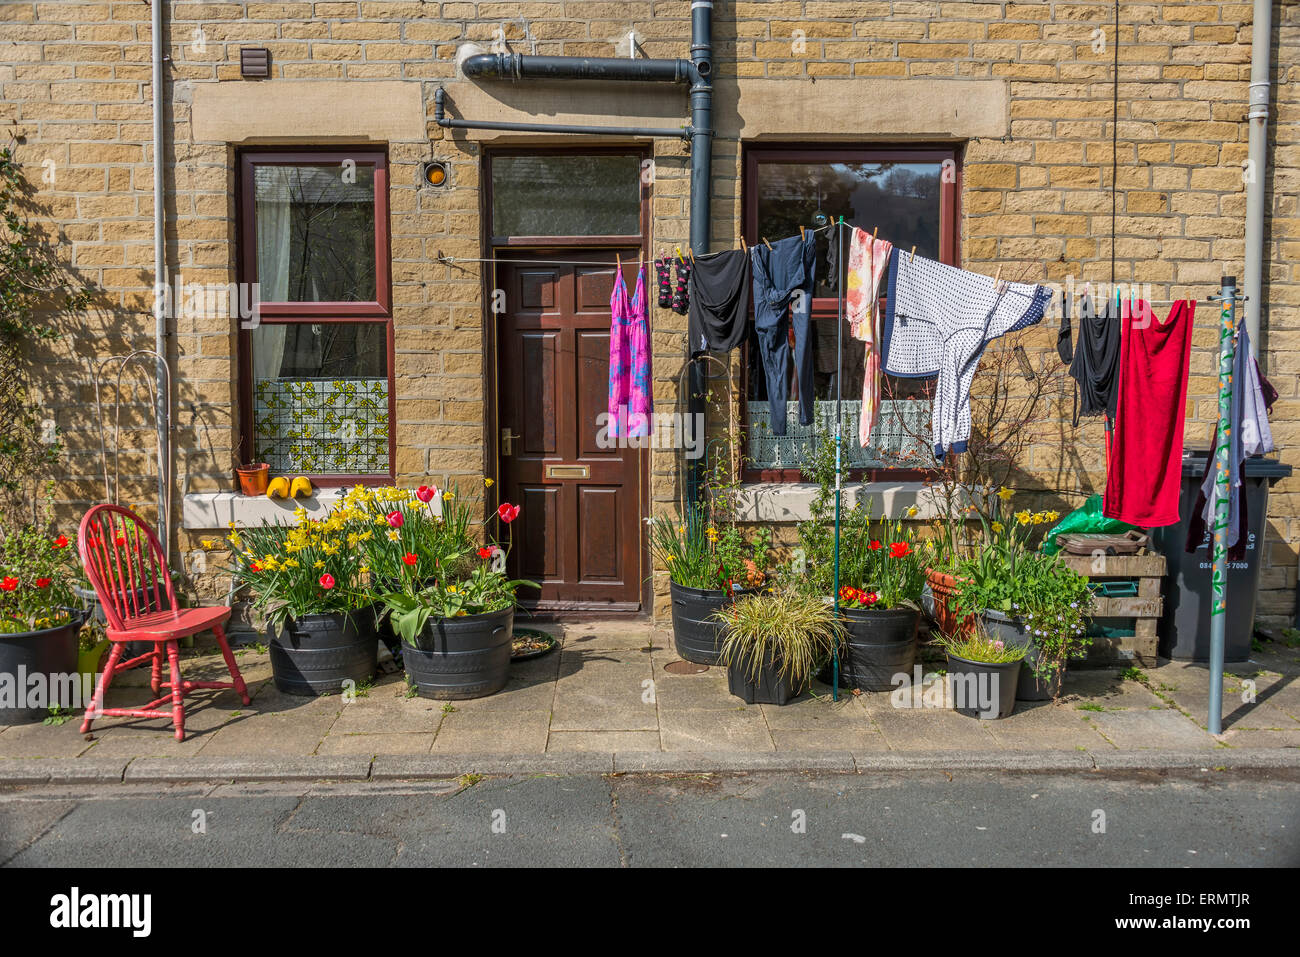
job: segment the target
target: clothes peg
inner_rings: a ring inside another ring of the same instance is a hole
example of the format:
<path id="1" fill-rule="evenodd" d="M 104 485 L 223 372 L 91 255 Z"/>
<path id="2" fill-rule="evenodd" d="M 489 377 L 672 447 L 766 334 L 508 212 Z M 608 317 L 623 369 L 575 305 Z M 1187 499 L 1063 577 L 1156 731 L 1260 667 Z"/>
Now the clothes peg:
<path id="1" fill-rule="evenodd" d="M 914 244 L 911 249 L 909 260 L 909 264 L 914 261 L 916 247 Z"/>
<path id="2" fill-rule="evenodd" d="M 878 226 L 873 229 L 873 245 L 877 239 L 878 233 Z"/>
<path id="3" fill-rule="evenodd" d="M 684 258 L 681 249 L 680 245 L 675 247 L 675 254 L 677 261 L 683 261 Z"/>
<path id="4" fill-rule="evenodd" d="M 693 250 L 688 247 L 688 253 L 693 266 L 695 262 Z"/>
<path id="5" fill-rule="evenodd" d="M 745 241 L 743 237 L 741 237 L 741 243 L 742 251 L 746 253 L 749 252 Z"/>
<path id="6" fill-rule="evenodd" d="M 1001 274 L 1002 268 L 1000 265 L 995 273 L 995 291 L 1001 292 L 1002 288 L 1001 281 Z"/>
<path id="7" fill-rule="evenodd" d="M 761 238 L 762 240 L 769 250 L 772 251 L 772 247 L 770 243 L 765 236 Z"/>
<path id="8" fill-rule="evenodd" d="M 621 254 L 616 253 L 616 266 L 617 270 L 621 273 L 622 266 L 621 263 Z"/>
<path id="9" fill-rule="evenodd" d="M 801 240 L 806 239 L 806 233 L 804 225 L 800 225 L 800 230 Z"/>

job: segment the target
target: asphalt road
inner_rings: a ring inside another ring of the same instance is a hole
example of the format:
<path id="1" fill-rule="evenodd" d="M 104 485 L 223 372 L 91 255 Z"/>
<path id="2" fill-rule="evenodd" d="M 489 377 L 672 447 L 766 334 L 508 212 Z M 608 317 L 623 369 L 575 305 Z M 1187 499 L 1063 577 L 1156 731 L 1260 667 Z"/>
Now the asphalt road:
<path id="1" fill-rule="evenodd" d="M 475 783 L 440 782 L 336 785 L 112 786 L 97 789 L 19 788 L 0 790 L 0 865 L 13 866 L 460 866 L 1071 866 L 1297 866 L 1300 862 L 1300 771 L 1083 772 L 1079 773 L 916 772 L 877 774 L 798 773 L 520 777 L 487 778 Z"/>

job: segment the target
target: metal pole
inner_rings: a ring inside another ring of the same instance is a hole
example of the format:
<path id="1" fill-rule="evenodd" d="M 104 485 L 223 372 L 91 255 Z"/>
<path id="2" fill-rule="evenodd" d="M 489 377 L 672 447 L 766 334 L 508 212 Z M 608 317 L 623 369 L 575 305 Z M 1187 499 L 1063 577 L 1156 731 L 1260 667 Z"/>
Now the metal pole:
<path id="1" fill-rule="evenodd" d="M 1244 285 L 1245 300 L 1244 315 L 1252 350 L 1259 357 L 1260 329 L 1264 303 L 1262 291 L 1263 278 L 1265 213 L 1267 166 L 1267 128 L 1270 98 L 1272 0 L 1255 0 L 1253 11 L 1253 30 L 1251 46 L 1251 81 L 1249 91 L 1248 173 L 1246 195 L 1246 239 Z"/>
<path id="2" fill-rule="evenodd" d="M 1210 615 L 1211 635 L 1208 731 L 1217 736 L 1222 730 L 1223 677 L 1225 649 L 1227 552 L 1230 515 L 1230 471 L 1232 376 L 1235 361 L 1236 339 L 1235 305 L 1237 300 L 1236 277 L 1223 276 L 1219 296 L 1210 299 L 1221 303 L 1221 320 L 1219 324 L 1219 382 L 1217 443 L 1214 451 L 1215 485 L 1212 530 L 1212 589 Z"/>
<path id="3" fill-rule="evenodd" d="M 689 246 L 697 257 L 709 253 L 711 210 L 711 153 L 713 134 L 712 103 L 712 0 L 697 0 L 691 4 L 692 34 L 690 54 L 692 73 L 690 89 L 691 121 L 690 151 L 691 155 Z M 687 342 L 686 356 L 689 366 L 687 408 L 693 442 L 697 448 L 704 435 L 695 435 L 697 423 L 707 436 L 707 417 L 705 369 L 703 361 L 692 357 L 695 344 Z M 688 464 L 687 480 L 688 500 L 699 502 L 703 494 L 705 460 L 701 456 Z"/>
<path id="4" fill-rule="evenodd" d="M 170 381 L 166 339 L 167 327 L 164 294 L 169 280 L 165 257 L 164 135 L 165 83 L 163 60 L 163 3 L 154 0 L 151 16 L 152 154 L 153 166 L 154 271 L 156 379 L 155 409 L 158 450 L 158 529 L 164 562 L 168 562 L 171 539 L 170 490 L 170 446 L 169 423 Z"/>
<path id="5" fill-rule="evenodd" d="M 844 313 L 845 282 L 838 277 L 833 277 L 837 282 L 838 295 L 837 302 L 836 351 L 837 360 L 836 373 L 835 471 L 835 512 L 834 545 L 833 596 L 836 617 L 840 612 L 840 530 L 841 516 L 842 460 L 841 456 L 842 440 L 841 410 L 842 404 L 842 336 Z M 833 681 L 832 700 L 838 701 L 838 682 L 840 666 L 838 650 L 838 637 L 833 640 Z M 844 263 L 843 238 L 843 215 L 838 220 L 839 227 L 836 234 L 837 248 L 837 269 Z"/>

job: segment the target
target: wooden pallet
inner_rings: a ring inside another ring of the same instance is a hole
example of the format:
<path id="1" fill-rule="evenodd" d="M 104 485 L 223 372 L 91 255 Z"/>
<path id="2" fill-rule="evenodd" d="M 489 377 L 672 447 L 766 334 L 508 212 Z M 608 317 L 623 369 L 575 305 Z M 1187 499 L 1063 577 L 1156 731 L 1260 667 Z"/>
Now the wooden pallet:
<path id="1" fill-rule="evenodd" d="M 1137 596 L 1094 598 L 1093 616 L 1099 618 L 1129 618 L 1133 620 L 1135 635 L 1116 638 L 1095 638 L 1085 665 L 1096 666 L 1139 664 L 1144 667 L 1155 667 L 1157 651 L 1157 624 L 1163 612 L 1163 582 L 1166 571 L 1166 558 L 1161 554 L 1147 554 L 1108 556 L 1073 555 L 1062 553 L 1062 558 L 1069 567 L 1092 580 L 1137 579 Z"/>

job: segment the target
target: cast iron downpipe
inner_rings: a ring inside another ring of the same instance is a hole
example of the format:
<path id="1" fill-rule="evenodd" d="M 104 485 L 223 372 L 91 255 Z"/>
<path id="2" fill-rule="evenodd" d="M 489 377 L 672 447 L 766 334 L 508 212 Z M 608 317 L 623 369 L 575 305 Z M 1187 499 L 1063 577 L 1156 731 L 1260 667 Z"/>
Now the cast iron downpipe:
<path id="1" fill-rule="evenodd" d="M 445 115 L 446 96 L 442 86 L 435 91 L 434 120 L 442 127 L 524 132 L 543 132 L 687 139 L 691 152 L 689 246 L 695 255 L 705 255 L 709 251 L 712 124 L 712 47 L 711 32 L 712 0 L 693 0 L 690 59 L 568 57 L 540 56 L 506 53 L 483 53 L 466 58 L 460 69 L 470 79 L 547 80 L 580 80 L 690 83 L 691 124 L 677 129 L 660 128 L 570 125 L 455 119 Z M 690 358 L 692 348 L 688 342 L 687 355 L 690 366 L 687 409 L 692 433 L 697 423 L 703 424 L 706 411 L 704 363 Z M 691 461 L 687 476 L 687 500 L 699 501 L 705 464 L 703 456 Z M 692 434 L 688 447 L 698 448 L 703 437 Z"/>

